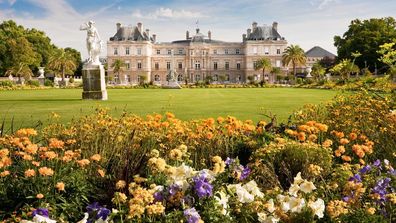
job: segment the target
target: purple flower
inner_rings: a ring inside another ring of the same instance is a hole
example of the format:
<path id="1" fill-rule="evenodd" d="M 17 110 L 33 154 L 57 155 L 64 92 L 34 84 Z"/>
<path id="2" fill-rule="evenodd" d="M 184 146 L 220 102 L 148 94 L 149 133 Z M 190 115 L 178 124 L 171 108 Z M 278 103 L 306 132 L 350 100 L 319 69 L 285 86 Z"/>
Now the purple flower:
<path id="1" fill-rule="evenodd" d="M 235 160 L 228 157 L 227 157 L 225 161 L 225 164 L 228 166 L 235 162 Z"/>
<path id="2" fill-rule="evenodd" d="M 349 178 L 349 181 L 351 181 L 360 182 L 358 183 L 362 182 L 361 177 L 359 174 L 355 174 L 354 176 Z"/>
<path id="3" fill-rule="evenodd" d="M 388 173 L 393 176 L 396 176 L 396 170 L 392 167 L 390 167 Z"/>
<path id="4" fill-rule="evenodd" d="M 102 220 L 106 220 L 108 216 L 111 212 L 109 209 L 103 207 L 103 208 L 100 209 L 97 214 L 96 218 L 99 219 L 101 218 Z"/>
<path id="5" fill-rule="evenodd" d="M 251 172 L 250 168 L 249 167 L 245 167 L 245 168 L 241 165 L 243 169 L 240 177 L 240 180 L 243 180 L 247 178 Z"/>
<path id="6" fill-rule="evenodd" d="M 378 158 L 373 164 L 374 166 L 381 169 L 381 162 Z"/>
<path id="7" fill-rule="evenodd" d="M 391 180 L 390 178 L 385 178 L 378 180 L 375 186 L 372 190 L 373 193 L 376 193 L 380 195 L 381 199 L 385 199 L 385 195 L 387 194 L 387 189 Z"/>
<path id="8" fill-rule="evenodd" d="M 100 206 L 98 202 L 95 202 L 91 204 L 86 207 L 86 208 L 88 212 L 88 213 L 92 213 L 100 209 L 101 208 L 103 207 L 101 206 Z"/>
<path id="9" fill-rule="evenodd" d="M 365 166 L 361 169 L 358 171 L 362 174 L 365 174 L 369 172 L 370 170 L 371 172 L 371 168 L 372 169 L 370 165 L 367 165 Z"/>
<path id="10" fill-rule="evenodd" d="M 163 201 L 164 199 L 164 197 L 162 191 L 157 191 L 159 192 L 155 192 L 153 195 L 153 196 L 156 202 L 157 201 Z"/>
<path id="11" fill-rule="evenodd" d="M 195 208 L 191 208 L 189 209 L 185 209 L 183 213 L 186 218 L 188 223 L 198 223 L 201 218 L 199 214 L 196 210 Z"/>
<path id="12" fill-rule="evenodd" d="M 39 215 L 47 217 L 49 217 L 49 213 L 48 209 L 42 208 L 38 208 L 32 212 L 32 216 L 35 217 L 33 216 Z"/>
<path id="13" fill-rule="evenodd" d="M 345 202 L 348 202 L 351 198 L 352 197 L 346 196 L 341 199 Z"/>
<path id="14" fill-rule="evenodd" d="M 195 191 L 197 194 L 199 198 L 211 196 L 212 194 L 213 187 L 209 182 L 209 181 L 208 177 L 206 173 L 200 173 L 199 175 L 193 178 L 195 184 L 194 187 Z"/>

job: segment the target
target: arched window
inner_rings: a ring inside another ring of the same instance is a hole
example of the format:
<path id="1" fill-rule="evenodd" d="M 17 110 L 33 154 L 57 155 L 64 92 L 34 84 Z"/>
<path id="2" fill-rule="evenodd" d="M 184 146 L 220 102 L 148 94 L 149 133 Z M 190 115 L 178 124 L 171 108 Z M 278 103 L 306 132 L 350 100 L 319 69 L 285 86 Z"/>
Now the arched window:
<path id="1" fill-rule="evenodd" d="M 201 75 L 200 74 L 196 74 L 195 77 L 195 81 L 200 81 L 201 79 Z"/>
<path id="2" fill-rule="evenodd" d="M 225 76 L 225 81 L 230 81 L 230 76 L 231 75 L 227 74 Z"/>
<path id="3" fill-rule="evenodd" d="M 213 77 L 213 81 L 218 81 L 218 75 L 216 73 Z"/>
<path id="4" fill-rule="evenodd" d="M 158 81 L 156 82 L 160 81 L 160 77 L 157 73 L 154 77 L 154 81 Z"/>
<path id="5" fill-rule="evenodd" d="M 177 77 L 177 81 L 180 81 L 178 82 L 183 81 L 183 75 L 179 74 Z"/>

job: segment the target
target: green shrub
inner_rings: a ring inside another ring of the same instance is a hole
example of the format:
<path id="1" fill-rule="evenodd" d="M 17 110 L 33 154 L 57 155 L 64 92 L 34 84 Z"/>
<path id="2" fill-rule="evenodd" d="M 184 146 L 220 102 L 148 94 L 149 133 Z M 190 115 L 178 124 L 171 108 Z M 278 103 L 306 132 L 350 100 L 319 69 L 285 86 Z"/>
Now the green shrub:
<path id="1" fill-rule="evenodd" d="M 40 86 L 39 81 L 35 80 L 27 80 L 25 83 L 25 84 L 30 86 L 39 87 Z"/>
<path id="2" fill-rule="evenodd" d="M 52 80 L 48 79 L 46 79 L 44 83 L 44 86 L 54 87 L 54 82 Z"/>
<path id="3" fill-rule="evenodd" d="M 73 77 L 70 77 L 69 79 L 69 83 L 74 83 L 75 81 Z"/>
<path id="4" fill-rule="evenodd" d="M 11 87 L 15 84 L 10 80 L 3 80 L 5 81 L 0 81 L 0 87 Z"/>

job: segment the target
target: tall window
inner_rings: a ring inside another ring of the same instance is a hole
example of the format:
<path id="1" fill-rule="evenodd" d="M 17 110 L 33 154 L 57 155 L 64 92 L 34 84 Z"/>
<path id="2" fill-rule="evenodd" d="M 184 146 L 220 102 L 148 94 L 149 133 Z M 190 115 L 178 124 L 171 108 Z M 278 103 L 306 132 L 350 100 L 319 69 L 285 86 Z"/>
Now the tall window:
<path id="1" fill-rule="evenodd" d="M 178 82 L 183 81 L 183 75 L 179 74 L 177 77 L 177 81 L 180 81 Z"/>
<path id="2" fill-rule="evenodd" d="M 269 53 L 269 47 L 264 47 L 264 52 L 267 56 Z"/>
<path id="3" fill-rule="evenodd" d="M 171 64 L 168 60 L 167 65 L 167 70 L 170 70 L 171 68 Z"/>
<path id="4" fill-rule="evenodd" d="M 178 65 L 178 69 L 182 69 L 183 68 L 182 63 L 183 62 L 179 62 Z"/>
<path id="5" fill-rule="evenodd" d="M 118 48 L 114 48 L 114 52 L 113 50 L 114 54 L 114 55 L 118 55 Z"/>
<path id="6" fill-rule="evenodd" d="M 281 54 L 281 50 L 279 46 L 277 49 L 277 53 L 278 55 Z"/>
<path id="7" fill-rule="evenodd" d="M 253 61 L 253 68 L 254 70 L 257 66 L 257 61 Z"/>
<path id="8" fill-rule="evenodd" d="M 228 49 L 225 49 L 225 54 L 228 54 L 229 53 Z"/>
<path id="9" fill-rule="evenodd" d="M 236 49 L 235 52 L 236 54 L 240 54 L 240 49 Z"/>
<path id="10" fill-rule="evenodd" d="M 154 80 L 156 81 L 160 81 L 160 77 L 157 73 L 157 75 L 155 75 Z"/>
<path id="11" fill-rule="evenodd" d="M 125 64 L 127 70 L 130 70 L 130 64 L 131 63 L 127 62 Z"/>
<path id="12" fill-rule="evenodd" d="M 216 73 L 213 77 L 213 81 L 218 81 L 218 75 Z"/>
<path id="13" fill-rule="evenodd" d="M 227 74 L 225 76 L 225 81 L 230 81 L 230 76 L 231 75 Z"/>
<path id="14" fill-rule="evenodd" d="M 160 49 L 157 49 L 156 52 L 157 55 L 160 55 L 161 52 Z"/>
<path id="15" fill-rule="evenodd" d="M 130 48 L 128 47 L 126 47 L 125 52 L 126 55 L 129 55 L 130 53 Z"/>
<path id="16" fill-rule="evenodd" d="M 276 67 L 281 67 L 281 61 L 280 60 L 276 60 Z"/>
<path id="17" fill-rule="evenodd" d="M 179 49 L 178 51 L 179 55 L 182 55 L 183 53 L 183 49 Z"/>
<path id="18" fill-rule="evenodd" d="M 157 62 L 155 62 L 155 69 L 158 70 L 159 70 L 159 63 Z"/>
<path id="19" fill-rule="evenodd" d="M 171 55 L 172 52 L 171 49 L 168 49 L 167 52 L 168 55 Z"/>
<path id="20" fill-rule="evenodd" d="M 217 50 L 213 50 L 213 54 L 217 54 Z"/>
<path id="21" fill-rule="evenodd" d="M 137 68 L 140 69 L 142 69 L 142 63 L 140 62 L 137 63 Z"/>
<path id="22" fill-rule="evenodd" d="M 201 66 L 200 65 L 200 61 L 195 61 L 195 68 L 196 70 L 200 70 Z"/>
<path id="23" fill-rule="evenodd" d="M 200 74 L 196 74 L 195 77 L 195 81 L 200 81 L 201 79 L 201 75 Z"/>
<path id="24" fill-rule="evenodd" d="M 141 48 L 137 48 L 137 54 L 140 55 L 141 55 Z"/>
<path id="25" fill-rule="evenodd" d="M 238 71 L 239 70 L 241 69 L 241 65 L 239 61 L 236 65 Z"/>
<path id="26" fill-rule="evenodd" d="M 216 70 L 218 69 L 218 63 L 216 62 L 214 62 L 214 68 L 213 66 L 214 70 Z"/>
<path id="27" fill-rule="evenodd" d="M 229 70 L 229 62 L 225 62 L 225 69 L 228 70 Z"/>

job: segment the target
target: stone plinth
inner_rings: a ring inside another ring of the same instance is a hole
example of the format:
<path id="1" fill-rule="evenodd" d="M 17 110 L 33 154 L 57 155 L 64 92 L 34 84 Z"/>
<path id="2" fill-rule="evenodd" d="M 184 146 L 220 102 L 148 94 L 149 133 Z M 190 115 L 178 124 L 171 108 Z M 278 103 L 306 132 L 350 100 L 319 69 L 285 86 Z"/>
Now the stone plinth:
<path id="1" fill-rule="evenodd" d="M 105 73 L 103 65 L 99 64 L 95 64 L 87 63 L 89 64 L 84 64 L 82 71 L 83 76 L 83 88 L 82 99 L 101 100 L 108 100 L 105 82 Z"/>

